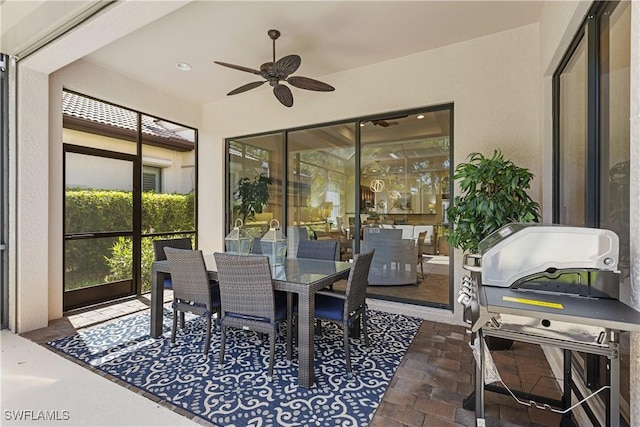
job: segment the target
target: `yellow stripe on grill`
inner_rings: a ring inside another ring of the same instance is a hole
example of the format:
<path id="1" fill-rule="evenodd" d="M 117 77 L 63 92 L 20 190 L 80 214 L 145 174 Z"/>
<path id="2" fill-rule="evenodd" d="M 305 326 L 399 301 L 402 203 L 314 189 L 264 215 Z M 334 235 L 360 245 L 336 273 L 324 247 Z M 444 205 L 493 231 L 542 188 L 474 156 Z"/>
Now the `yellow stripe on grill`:
<path id="1" fill-rule="evenodd" d="M 519 303 L 524 304 L 533 305 L 542 307 L 559 309 L 563 309 L 563 305 L 559 303 L 548 302 L 546 301 L 535 300 L 505 296 L 502 296 L 503 301 L 507 301 Z"/>

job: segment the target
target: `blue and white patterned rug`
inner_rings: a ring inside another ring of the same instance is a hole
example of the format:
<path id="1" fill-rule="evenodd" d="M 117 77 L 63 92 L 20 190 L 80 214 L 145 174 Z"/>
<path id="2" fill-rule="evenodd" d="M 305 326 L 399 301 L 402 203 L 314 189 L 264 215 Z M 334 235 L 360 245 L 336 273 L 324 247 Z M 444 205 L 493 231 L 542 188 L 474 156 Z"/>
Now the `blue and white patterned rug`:
<path id="1" fill-rule="evenodd" d="M 75 335 L 47 343 L 52 347 L 220 426 L 364 426 L 368 425 L 392 377 L 421 323 L 421 319 L 371 310 L 369 316 L 370 347 L 365 347 L 361 340 L 351 340 L 351 354 L 354 378 L 347 379 L 341 328 L 333 323 L 323 323 L 323 335 L 315 337 L 315 361 L 316 383 L 311 389 L 297 387 L 297 361 L 295 351 L 293 361 L 287 361 L 284 342 L 277 343 L 273 379 L 268 378 L 267 371 L 269 356 L 268 340 L 262 341 L 252 332 L 229 329 L 224 368 L 218 368 L 220 336 L 218 331 L 212 334 L 212 344 L 208 356 L 203 356 L 204 323 L 202 319 L 188 316 L 185 330 L 178 332 L 175 346 L 170 346 L 171 309 L 164 308 L 164 339 L 152 339 L 149 335 L 150 313 L 146 311 L 81 330 Z"/>

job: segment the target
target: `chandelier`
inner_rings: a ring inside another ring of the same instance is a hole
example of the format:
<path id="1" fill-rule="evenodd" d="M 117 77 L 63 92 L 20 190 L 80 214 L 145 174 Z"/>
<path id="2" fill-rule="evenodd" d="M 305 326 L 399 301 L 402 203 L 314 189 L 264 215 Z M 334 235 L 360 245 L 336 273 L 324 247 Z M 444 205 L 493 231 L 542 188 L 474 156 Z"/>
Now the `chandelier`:
<path id="1" fill-rule="evenodd" d="M 385 184 L 383 180 L 379 179 L 373 179 L 370 184 L 370 188 L 374 193 L 378 193 L 383 191 Z"/>

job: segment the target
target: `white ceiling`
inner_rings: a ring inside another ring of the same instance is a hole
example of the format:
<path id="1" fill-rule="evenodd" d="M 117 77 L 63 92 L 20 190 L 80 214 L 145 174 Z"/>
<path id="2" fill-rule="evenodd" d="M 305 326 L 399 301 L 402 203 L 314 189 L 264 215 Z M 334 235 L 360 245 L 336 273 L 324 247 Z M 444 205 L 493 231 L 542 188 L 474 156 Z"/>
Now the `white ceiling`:
<path id="1" fill-rule="evenodd" d="M 283 34 L 276 43 L 276 59 L 294 53 L 302 56 L 302 64 L 294 75 L 315 78 L 331 84 L 331 74 L 389 60 L 534 23 L 539 20 L 543 1 L 303 1 L 194 1 L 85 57 L 89 61 L 199 104 L 221 101 L 230 90 L 249 82 L 260 80 L 259 76 L 216 65 L 214 60 L 232 63 L 256 69 L 263 63 L 272 60 L 272 44 L 266 32 L 273 27 Z M 178 62 L 190 63 L 192 71 L 179 71 L 174 65 Z M 401 79 L 402 75 L 389 75 L 389 81 L 380 84 L 393 84 L 393 79 Z M 268 84 L 253 91 L 269 91 Z"/>

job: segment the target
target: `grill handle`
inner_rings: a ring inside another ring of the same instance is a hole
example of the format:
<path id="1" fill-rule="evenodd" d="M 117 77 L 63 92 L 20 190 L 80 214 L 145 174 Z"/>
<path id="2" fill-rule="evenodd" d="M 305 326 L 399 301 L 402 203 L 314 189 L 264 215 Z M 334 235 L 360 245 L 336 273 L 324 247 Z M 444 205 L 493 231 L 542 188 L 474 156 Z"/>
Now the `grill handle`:
<path id="1" fill-rule="evenodd" d="M 470 254 L 468 253 L 463 255 L 463 263 L 462 267 L 466 270 L 473 272 L 480 273 L 482 272 L 482 267 L 480 266 L 481 262 L 482 256 L 478 254 Z"/>

